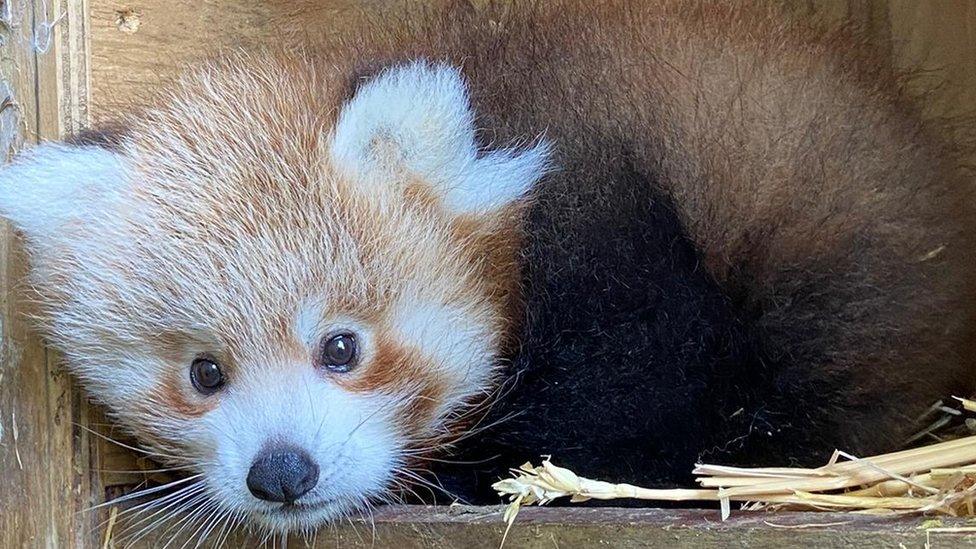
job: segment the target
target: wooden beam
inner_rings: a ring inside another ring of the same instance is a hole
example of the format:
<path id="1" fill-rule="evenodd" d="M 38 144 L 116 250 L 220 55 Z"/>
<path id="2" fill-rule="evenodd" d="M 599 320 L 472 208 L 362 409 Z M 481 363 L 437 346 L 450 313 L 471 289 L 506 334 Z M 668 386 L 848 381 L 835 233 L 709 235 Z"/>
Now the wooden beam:
<path id="1" fill-rule="evenodd" d="M 928 542 L 931 547 L 956 547 L 976 543 L 976 527 L 962 519 L 935 521 L 912 517 L 883 517 L 837 513 L 794 513 L 734 512 L 728 521 L 721 522 L 718 510 L 678 510 L 564 507 L 523 508 L 506 539 L 506 547 L 536 549 L 598 547 L 633 548 L 676 547 L 699 548 L 740 547 L 777 549 L 787 547 L 845 548 L 852 547 L 893 548 L 921 548 Z M 288 541 L 289 546 L 323 548 L 356 548 L 395 547 L 399 549 L 498 549 L 505 530 L 501 507 L 446 507 L 391 506 L 378 508 L 371 517 L 358 518 L 320 531 L 308 541 L 297 535 Z M 260 535 L 233 537 L 227 541 L 227 547 L 254 546 L 262 539 Z M 147 547 L 162 545 L 164 537 L 145 541 Z"/>
<path id="2" fill-rule="evenodd" d="M 219 51 L 240 47 L 267 45 L 273 43 L 275 35 L 266 23 L 274 2 L 262 0 L 240 0 L 220 2 L 202 2 L 198 0 L 157 0 L 138 2 L 120 2 L 112 0 L 91 0 L 91 36 L 92 100 L 97 107 L 94 112 L 95 120 L 110 119 L 121 109 L 128 109 L 143 102 L 141 98 L 162 81 L 174 77 L 183 65 L 215 55 Z"/>
<path id="3" fill-rule="evenodd" d="M 26 264 L 22 249 L 8 225 L 0 226 L 0 343 L 0 469 L 4 476 L 0 486 L 0 547 L 85 546 L 97 529 L 86 514 L 79 512 L 93 502 L 93 476 L 87 435 L 75 425 L 83 425 L 89 416 L 84 400 L 54 354 L 47 352 L 39 338 L 30 330 L 24 314 L 27 308 L 18 286 L 22 282 Z M 0 0 L 0 153 L 5 160 L 21 147 L 44 139 L 56 139 L 86 123 L 87 115 L 86 43 L 83 29 L 87 11 L 86 0 Z"/>

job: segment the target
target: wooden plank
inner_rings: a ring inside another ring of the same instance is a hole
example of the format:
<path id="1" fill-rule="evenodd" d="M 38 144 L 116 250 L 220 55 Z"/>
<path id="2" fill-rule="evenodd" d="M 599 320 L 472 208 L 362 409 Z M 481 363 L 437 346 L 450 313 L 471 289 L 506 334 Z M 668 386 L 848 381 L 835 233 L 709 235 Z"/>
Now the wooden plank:
<path id="1" fill-rule="evenodd" d="M 0 544 L 4 547 L 24 547 L 51 543 L 57 534 L 50 529 L 54 519 L 51 511 L 50 488 L 45 469 L 36 465 L 48 457 L 48 445 L 50 441 L 46 357 L 43 347 L 30 334 L 21 314 L 22 307 L 13 288 L 24 272 L 23 257 L 8 226 L 4 225 L 0 233 L 0 264 L 2 268 L 0 291 L 2 327 L 2 361 L 0 365 L 0 469 L 4 477 L 0 487 Z M 4 148 L 8 154 L 25 142 L 33 141 L 39 132 L 39 108 L 36 95 L 37 75 L 36 59 L 32 45 L 35 12 L 32 2 L 4 2 L 2 10 L 4 16 L 3 35 L 2 79 L 11 94 L 7 118 L 13 118 Z"/>
<path id="2" fill-rule="evenodd" d="M 159 0 L 140 2 L 130 7 L 126 2 L 91 0 L 91 33 L 92 101 L 97 107 L 94 112 L 96 119 L 111 117 L 112 113 L 140 102 L 139 97 L 160 81 L 175 75 L 182 64 L 211 55 L 220 49 L 268 44 L 275 38 L 266 23 L 272 3 L 261 0 L 241 0 L 232 2 L 208 0 Z"/>
<path id="3" fill-rule="evenodd" d="M 352 22 L 355 12 L 350 9 L 381 11 L 399 3 L 425 3 L 430 0 L 387 0 L 380 2 L 363 2 L 355 0 L 282 0 L 271 2 L 264 0 L 144 0 L 137 2 L 114 0 L 88 0 L 91 16 L 92 115 L 96 121 L 111 119 L 114 113 L 141 104 L 145 95 L 160 83 L 177 75 L 186 64 L 213 56 L 223 51 L 241 48 L 258 48 L 296 40 L 305 33 L 313 35 Z"/>
<path id="4" fill-rule="evenodd" d="M 67 371 L 56 352 L 48 351 L 48 366 L 50 382 L 49 406 L 52 416 L 54 439 L 51 452 L 70 460 L 64 467 L 51 469 L 51 498 L 60 504 L 60 519 L 55 525 L 65 546 L 82 547 L 98 544 L 99 524 L 105 515 L 84 511 L 102 499 L 97 448 L 89 434 L 94 422 L 103 421 L 102 417 L 93 411 L 84 395 Z M 90 126 L 90 58 L 89 0 L 60 0 L 47 15 L 47 21 L 58 21 L 53 35 L 51 59 L 40 65 L 46 68 L 46 80 L 40 82 L 38 93 L 44 104 L 53 106 L 45 110 L 50 116 L 43 138 L 58 139 Z"/>
<path id="5" fill-rule="evenodd" d="M 94 504 L 98 476 L 92 470 L 91 444 L 87 432 L 89 417 L 88 404 L 64 367 L 57 353 L 49 351 L 47 355 L 48 405 L 50 439 L 49 452 L 60 466 L 48 468 L 52 510 L 51 530 L 57 535 L 58 545 L 85 546 L 97 536 L 97 514 L 87 514 L 82 511 Z M 61 0 L 57 2 L 36 2 L 37 21 L 35 43 L 38 70 L 39 140 L 58 139 L 88 126 L 87 0 Z"/>
<path id="6" fill-rule="evenodd" d="M 92 501 L 88 441 L 74 426 L 88 416 L 83 399 L 54 356 L 47 353 L 38 337 L 29 329 L 24 314 L 27 307 L 17 286 L 23 278 L 25 262 L 22 250 L 6 224 L 0 232 L 0 263 L 3 273 L 0 286 L 3 355 L 0 365 L 0 469 L 4 476 L 0 488 L 0 547 L 81 546 L 95 529 L 79 511 Z M 71 26 L 85 20 L 85 2 L 81 0 L 15 0 L 0 3 L 2 52 L 0 63 L 1 100 L 9 94 L 11 107 L 0 113 L 0 148 L 5 158 L 22 145 L 45 139 L 56 139 L 84 123 L 86 104 L 76 100 L 88 80 L 71 76 L 85 58 L 83 32 Z M 71 87 L 62 86 L 61 81 L 75 80 Z"/>
<path id="7" fill-rule="evenodd" d="M 888 548 L 921 548 L 928 542 L 933 549 L 976 544 L 976 527 L 963 519 L 932 521 L 909 517 L 879 517 L 838 513 L 786 513 L 734 512 L 728 521 L 722 522 L 717 510 L 680 510 L 564 507 L 523 508 L 507 538 L 506 547 L 532 549 L 600 547 L 635 548 L 677 547 L 700 548 L 740 547 L 756 549 L 794 547 L 840 548 L 857 547 Z M 395 547 L 399 549 L 498 549 L 505 530 L 501 507 L 446 507 L 391 506 L 378 509 L 371 517 L 360 517 L 332 528 L 323 528 L 311 540 L 296 536 L 288 541 L 288 546 L 326 548 L 335 547 L 352 548 Z M 256 546 L 261 535 L 231 537 L 227 542 L 227 547 Z M 166 537 L 148 540 L 146 546 L 160 546 Z M 950 532 L 945 530 L 969 527 L 968 531 Z"/>

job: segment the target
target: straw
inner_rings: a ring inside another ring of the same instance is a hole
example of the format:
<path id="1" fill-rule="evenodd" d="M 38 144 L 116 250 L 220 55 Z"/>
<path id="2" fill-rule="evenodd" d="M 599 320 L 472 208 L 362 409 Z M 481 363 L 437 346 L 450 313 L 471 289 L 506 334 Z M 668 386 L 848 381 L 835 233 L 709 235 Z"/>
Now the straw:
<path id="1" fill-rule="evenodd" d="M 510 502 L 504 517 L 510 529 L 522 505 L 545 504 L 557 499 L 568 498 L 572 502 L 626 498 L 654 501 L 717 501 L 721 503 L 723 519 L 729 515 L 729 501 L 748 502 L 743 508 L 749 510 L 821 510 L 858 512 L 925 513 L 955 516 L 973 516 L 976 508 L 976 435 L 918 448 L 863 458 L 840 452 L 827 464 L 817 469 L 780 467 L 774 468 L 747 468 L 700 464 L 694 468 L 700 489 L 654 489 L 589 479 L 554 464 L 547 457 L 538 467 L 527 463 L 512 471 L 514 477 L 496 482 L 492 487 Z"/>

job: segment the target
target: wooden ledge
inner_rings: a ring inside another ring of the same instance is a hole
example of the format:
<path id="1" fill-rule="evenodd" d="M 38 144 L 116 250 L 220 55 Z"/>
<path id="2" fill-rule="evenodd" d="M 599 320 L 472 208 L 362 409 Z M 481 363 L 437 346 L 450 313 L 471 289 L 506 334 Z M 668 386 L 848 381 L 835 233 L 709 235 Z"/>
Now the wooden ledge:
<path id="1" fill-rule="evenodd" d="M 963 519 L 938 519 L 914 517 L 882 517 L 840 513 L 736 512 L 726 521 L 721 521 L 717 510 L 627 509 L 623 508 L 534 507 L 522 509 L 508 536 L 506 548 L 554 548 L 599 547 L 632 548 L 669 547 L 709 548 L 738 547 L 761 548 L 806 547 L 939 548 L 976 546 L 976 522 Z M 393 547 L 397 549 L 429 548 L 498 549 L 505 527 L 502 518 L 503 506 L 483 507 L 455 506 L 447 507 L 389 506 L 376 509 L 371 517 L 357 518 L 333 527 L 325 527 L 309 540 L 298 537 L 289 541 L 289 547 Z M 242 536 L 228 540 L 226 547 L 258 545 L 259 538 Z M 161 546 L 167 539 L 147 540 L 146 546 Z"/>

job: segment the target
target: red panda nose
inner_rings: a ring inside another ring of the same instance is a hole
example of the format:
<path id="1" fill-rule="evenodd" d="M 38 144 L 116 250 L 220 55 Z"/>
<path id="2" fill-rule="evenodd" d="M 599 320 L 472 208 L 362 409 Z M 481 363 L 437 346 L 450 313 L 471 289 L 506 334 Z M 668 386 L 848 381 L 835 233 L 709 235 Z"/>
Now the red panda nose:
<path id="1" fill-rule="evenodd" d="M 319 469 L 317 465 L 305 451 L 296 448 L 279 446 L 267 449 L 255 459 L 249 471 L 246 482 L 251 493 L 256 497 L 265 501 L 291 503 L 310 491 L 318 483 Z"/>

